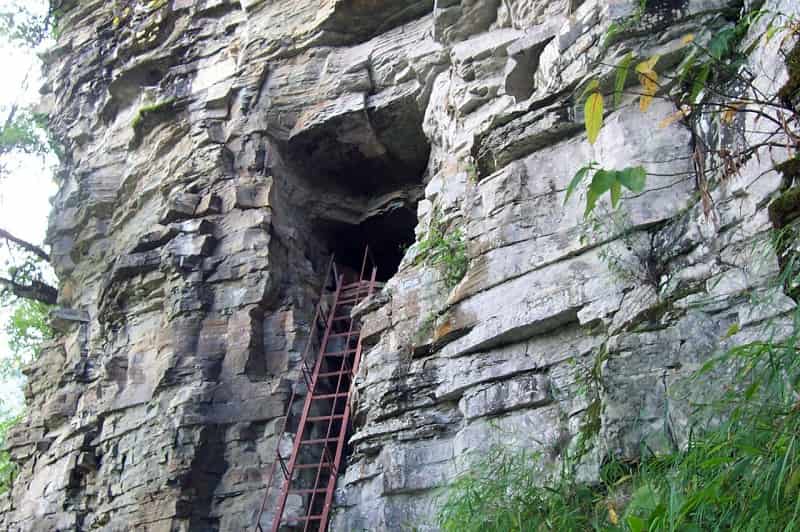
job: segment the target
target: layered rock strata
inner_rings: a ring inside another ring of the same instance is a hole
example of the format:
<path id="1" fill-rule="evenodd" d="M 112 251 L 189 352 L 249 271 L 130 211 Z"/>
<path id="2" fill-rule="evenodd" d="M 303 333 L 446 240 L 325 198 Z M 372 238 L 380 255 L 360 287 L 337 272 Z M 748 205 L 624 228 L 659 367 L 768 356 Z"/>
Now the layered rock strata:
<path id="1" fill-rule="evenodd" d="M 633 95 L 613 111 L 593 148 L 584 136 L 579 91 L 589 76 L 613 77 L 611 66 L 632 50 L 639 58 L 661 54 L 660 69 L 672 70 L 689 50 L 688 34 L 702 43 L 740 18 L 740 2 L 721 0 L 650 1 L 638 15 L 635 2 L 612 0 L 299 0 L 288 3 L 271 0 L 90 0 L 66 3 L 57 46 L 48 53 L 45 101 L 67 149 L 48 237 L 61 286 L 54 322 L 60 333 L 28 371 L 29 416 L 11 433 L 8 445 L 20 471 L 0 512 L 6 530 L 241 531 L 253 527 L 276 446 L 291 386 L 299 386 L 298 365 L 330 252 L 352 264 L 366 243 L 375 249 L 388 286 L 363 312 L 366 352 L 358 380 L 350 457 L 339 482 L 333 530 L 433 530 L 437 493 L 478 455 L 496 443 L 541 451 L 543 469 L 557 465 L 584 435 L 592 445 L 580 471 L 591 480 L 603 456 L 635 457 L 643 443 L 655 451 L 682 446 L 688 437 L 691 401 L 713 391 L 718 382 L 687 383 L 691 373 L 717 352 L 749 340 L 780 333 L 796 303 L 771 282 L 779 260 L 764 242 L 773 226 L 767 207 L 785 185 L 769 160 L 752 158 L 711 192 L 712 208 L 697 199 L 693 158 L 695 139 L 681 122 L 655 127 L 676 109 L 659 99 L 642 115 Z M 584 222 L 581 194 L 564 203 L 565 189 L 578 169 L 592 159 L 611 169 L 644 164 L 650 173 L 644 193 L 624 197 L 618 215 L 601 203 L 598 225 Z M 462 230 L 469 260 L 466 276 L 450 290 L 440 270 L 418 256 L 432 225 Z M 774 38 L 748 58 L 760 88 L 775 91 L 788 80 L 779 47 L 788 42 Z M 753 118 L 741 116 L 732 122 L 709 120 L 702 128 L 706 142 L 724 146 L 748 141 Z M 767 0 L 771 11 L 800 15 L 791 0 Z M 625 28 L 608 40 L 610 26 Z"/>

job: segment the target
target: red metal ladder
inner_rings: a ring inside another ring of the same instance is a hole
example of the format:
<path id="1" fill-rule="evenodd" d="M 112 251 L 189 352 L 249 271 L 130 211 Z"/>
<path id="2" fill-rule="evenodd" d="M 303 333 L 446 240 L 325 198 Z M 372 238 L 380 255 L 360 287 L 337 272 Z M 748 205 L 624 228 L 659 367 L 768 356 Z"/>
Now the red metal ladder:
<path id="1" fill-rule="evenodd" d="M 282 528 L 307 531 L 324 532 L 327 528 L 335 489 L 345 447 L 351 412 L 350 401 L 353 381 L 358 370 L 361 356 L 360 324 L 351 318 L 351 310 L 375 292 L 377 270 L 367 247 L 358 280 L 349 279 L 347 274 L 340 273 L 332 256 L 308 339 L 303 353 L 301 366 L 302 380 L 293 386 L 282 430 L 277 441 L 276 456 L 267 478 L 267 489 L 257 517 L 255 530 L 261 532 L 265 530 L 261 522 L 266 510 L 276 470 L 280 471 L 280 492 L 274 507 L 271 531 L 277 532 Z M 289 495 L 296 495 L 304 513 L 300 515 L 285 515 Z M 292 453 L 288 457 L 281 454 L 281 443 L 286 435 L 294 434 Z M 318 331 L 323 331 L 316 360 L 307 359 Z M 305 396 L 299 419 L 294 407 L 299 398 Z M 335 287 L 331 296 L 326 293 L 332 281 Z"/>

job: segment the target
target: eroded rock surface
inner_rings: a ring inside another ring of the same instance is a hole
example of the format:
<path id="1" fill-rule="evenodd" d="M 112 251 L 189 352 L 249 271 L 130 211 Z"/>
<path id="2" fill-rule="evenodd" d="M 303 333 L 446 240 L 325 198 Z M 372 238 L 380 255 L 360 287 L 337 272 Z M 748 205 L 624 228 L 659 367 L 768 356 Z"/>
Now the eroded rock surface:
<path id="1" fill-rule="evenodd" d="M 686 34 L 702 39 L 734 22 L 736 1 L 696 0 L 648 2 L 647 14 L 605 46 L 608 28 L 632 15 L 636 3 L 613 0 L 297 0 L 289 3 L 265 0 L 76 1 L 66 12 L 57 46 L 49 53 L 45 98 L 68 152 L 48 236 L 61 284 L 55 323 L 60 335 L 27 372 L 30 415 L 10 434 L 9 447 L 20 472 L 0 511 L 0 521 L 6 530 L 245 530 L 254 526 L 280 430 L 330 251 L 351 254 L 370 241 L 388 256 L 404 245 L 424 238 L 433 222 L 462 228 L 470 259 L 467 275 L 452 291 L 446 288 L 440 272 L 418 260 L 419 245 L 409 246 L 396 274 L 364 317 L 366 352 L 357 384 L 352 451 L 338 486 L 333 530 L 434 530 L 435 490 L 449 483 L 477 454 L 498 442 L 540 450 L 546 466 L 554 466 L 588 429 L 593 451 L 582 471 L 591 479 L 604 453 L 632 458 L 644 441 L 654 450 L 681 446 L 688 436 L 689 401 L 707 390 L 685 386 L 686 378 L 709 357 L 730 345 L 775 333 L 795 304 L 768 282 L 779 262 L 759 244 L 772 226 L 767 206 L 781 186 L 781 176 L 755 158 L 714 192 L 711 216 L 696 198 L 691 133 L 678 123 L 659 129 L 654 125 L 675 111 L 668 102 L 656 102 L 644 116 L 632 96 L 611 113 L 595 147 L 588 145 L 576 101 L 588 75 L 611 76 L 609 67 L 633 49 L 642 57 L 661 54 L 668 69 L 687 53 Z M 593 229 L 584 221 L 580 194 L 564 204 L 565 189 L 576 171 L 591 159 L 613 169 L 645 163 L 650 174 L 644 193 L 623 199 L 624 222 Z M 786 80 L 774 40 L 749 59 L 775 76 L 756 81 L 778 87 Z M 799 13 L 791 0 L 767 0 L 770 10 Z M 720 124 L 710 124 L 708 138 L 726 138 Z M 300 501 L 289 499 L 288 511 L 299 511 Z M 264 525 L 273 519 L 269 500 Z"/>

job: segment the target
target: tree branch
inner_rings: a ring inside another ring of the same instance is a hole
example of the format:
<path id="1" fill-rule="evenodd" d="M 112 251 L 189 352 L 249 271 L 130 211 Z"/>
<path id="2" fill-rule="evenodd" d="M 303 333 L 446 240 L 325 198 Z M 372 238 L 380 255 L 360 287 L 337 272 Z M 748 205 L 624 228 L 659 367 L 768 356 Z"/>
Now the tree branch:
<path id="1" fill-rule="evenodd" d="M 49 254 L 40 247 L 23 240 L 0 228 L 0 239 L 4 239 L 27 251 L 48 262 L 51 260 Z"/>
<path id="2" fill-rule="evenodd" d="M 16 297 L 35 300 L 50 305 L 55 305 L 57 302 L 58 292 L 56 288 L 40 281 L 33 280 L 30 285 L 22 285 L 6 278 L 0 277 L 0 288 L 6 288 Z"/>

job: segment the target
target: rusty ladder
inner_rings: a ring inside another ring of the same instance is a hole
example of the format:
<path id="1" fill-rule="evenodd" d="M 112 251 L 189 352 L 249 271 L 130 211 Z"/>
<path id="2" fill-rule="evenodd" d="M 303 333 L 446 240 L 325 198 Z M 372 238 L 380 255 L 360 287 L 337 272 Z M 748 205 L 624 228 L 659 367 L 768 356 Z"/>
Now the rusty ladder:
<path id="1" fill-rule="evenodd" d="M 287 529 L 320 532 L 326 531 L 345 446 L 351 413 L 350 398 L 361 355 L 360 324 L 350 316 L 353 307 L 372 295 L 378 285 L 376 281 L 377 269 L 368 247 L 364 255 L 360 274 L 354 272 L 350 275 L 340 273 L 333 256 L 330 262 L 307 343 L 302 356 L 301 371 L 302 379 L 293 386 L 282 429 L 277 441 L 276 455 L 267 477 L 267 489 L 256 520 L 256 532 L 266 532 L 261 520 L 265 514 L 276 470 L 279 470 L 280 493 L 274 506 L 271 531 L 278 532 L 282 526 Z M 287 502 L 292 494 L 302 510 L 302 515 L 286 515 Z M 308 358 L 316 335 L 323 332 L 315 361 Z M 286 457 L 281 450 L 282 442 L 289 439 L 294 433 L 291 454 Z M 304 395 L 304 402 L 298 419 L 294 404 Z M 333 286 L 333 294 L 326 292 L 329 286 Z"/>

